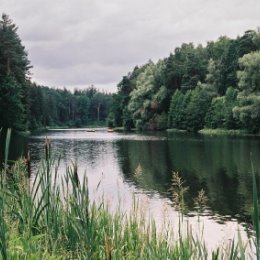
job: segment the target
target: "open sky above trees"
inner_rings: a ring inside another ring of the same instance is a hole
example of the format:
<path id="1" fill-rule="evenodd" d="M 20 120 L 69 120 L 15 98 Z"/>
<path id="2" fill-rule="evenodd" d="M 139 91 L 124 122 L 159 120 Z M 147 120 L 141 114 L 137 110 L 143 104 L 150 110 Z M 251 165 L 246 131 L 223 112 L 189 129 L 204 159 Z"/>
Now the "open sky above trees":
<path id="1" fill-rule="evenodd" d="M 33 80 L 40 84 L 58 87 L 66 87 L 70 89 L 90 86 L 92 83 L 98 88 L 107 91 L 116 91 L 116 86 L 120 79 L 137 64 L 144 64 L 150 59 L 156 61 L 160 58 L 165 57 L 183 42 L 205 43 L 211 40 L 215 40 L 221 35 L 232 37 L 243 34 L 247 29 L 256 29 L 260 24 L 260 0 L 254 0 L 243 1 L 239 0 L 221 0 L 217 1 L 209 0 L 166 0 L 162 1 L 158 0 L 127 1 L 119 0 L 106 1 L 102 0 L 95 1 L 83 0 L 67 1 L 61 0 L 53 1 L 47 0 L 43 1 L 35 0 L 1 0 L 1 12 L 7 13 L 19 27 L 18 32 L 29 54 L 29 58 L 34 67 L 31 71 Z"/>

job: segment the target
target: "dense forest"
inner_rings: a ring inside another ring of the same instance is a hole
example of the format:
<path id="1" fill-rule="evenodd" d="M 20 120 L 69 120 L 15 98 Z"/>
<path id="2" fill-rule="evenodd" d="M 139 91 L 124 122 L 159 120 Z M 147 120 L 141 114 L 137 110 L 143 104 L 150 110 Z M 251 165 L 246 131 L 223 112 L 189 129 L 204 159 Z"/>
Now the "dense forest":
<path id="1" fill-rule="evenodd" d="M 195 132 L 204 128 L 244 129 L 252 133 L 259 133 L 260 127 L 260 32 L 251 30 L 246 31 L 243 36 L 232 39 L 222 35 L 216 42 L 210 41 L 204 46 L 200 45 L 196 46 L 192 43 L 185 43 L 178 47 L 169 56 L 155 63 L 151 61 L 141 66 L 137 66 L 118 83 L 118 90 L 116 94 L 102 93 L 92 86 L 83 90 L 75 90 L 73 93 L 66 89 L 55 89 L 33 83 L 30 78 L 30 62 L 26 51 L 17 33 L 17 27 L 7 15 L 3 14 L 0 23 L 0 126 L 13 128 L 19 130 L 35 129 L 48 126 L 73 126 L 80 127 L 107 121 L 110 127 L 123 127 L 128 130 L 134 128 L 141 130 L 160 130 L 168 128 L 173 128 Z"/>
<path id="2" fill-rule="evenodd" d="M 44 86 L 40 86 L 30 81 L 30 73 L 31 65 L 26 51 L 17 33 L 18 28 L 7 15 L 3 14 L 0 23 L 0 126 L 5 128 L 10 127 L 20 131 L 37 129 L 48 126 L 65 126 L 74 127 L 86 126 L 92 124 L 104 124 L 111 106 L 112 100 L 112 95 L 98 91 L 94 86 L 89 87 L 84 90 L 75 90 L 73 93 L 66 89 L 55 89 Z"/>
<path id="3" fill-rule="evenodd" d="M 35 84 L 30 84 L 29 89 L 29 114 L 28 112 L 29 129 L 37 129 L 46 126 L 58 126 L 79 127 L 93 125 L 105 125 L 107 116 L 112 103 L 112 95 L 107 93 L 99 92 L 94 86 L 81 90 L 75 90 L 73 94 L 65 88 L 62 90 L 39 86 Z"/>
<path id="4" fill-rule="evenodd" d="M 141 67 L 136 67 L 118 83 L 118 93 L 113 97 L 114 101 L 109 118 L 112 125 L 117 126 L 123 126 L 127 129 L 134 127 L 138 129 L 154 130 L 172 128 L 195 132 L 203 128 L 243 129 L 252 133 L 258 133 L 260 129 L 260 32 L 251 30 L 245 32 L 243 36 L 232 39 L 224 36 L 215 41 L 208 42 L 206 46 L 199 45 L 195 47 L 193 43 L 183 44 L 166 58 L 158 61 L 156 64 L 151 61 Z"/>

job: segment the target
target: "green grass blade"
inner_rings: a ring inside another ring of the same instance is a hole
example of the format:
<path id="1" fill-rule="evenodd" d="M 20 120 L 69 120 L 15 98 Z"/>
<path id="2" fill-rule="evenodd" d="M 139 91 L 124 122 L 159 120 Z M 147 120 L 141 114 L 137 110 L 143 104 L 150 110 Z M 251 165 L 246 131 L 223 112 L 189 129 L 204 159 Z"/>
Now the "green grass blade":
<path id="1" fill-rule="evenodd" d="M 11 128 L 8 128 L 6 137 L 5 148 L 5 173 L 7 169 L 8 155 L 9 157 L 9 151 L 11 136 L 11 130 L 12 132 Z"/>
<path id="2" fill-rule="evenodd" d="M 255 173 L 252 161 L 251 163 L 252 170 L 253 186 L 253 221 L 256 237 L 256 252 L 257 260 L 260 260 L 260 230 L 259 215 L 258 198 L 257 191 L 257 187 Z"/>

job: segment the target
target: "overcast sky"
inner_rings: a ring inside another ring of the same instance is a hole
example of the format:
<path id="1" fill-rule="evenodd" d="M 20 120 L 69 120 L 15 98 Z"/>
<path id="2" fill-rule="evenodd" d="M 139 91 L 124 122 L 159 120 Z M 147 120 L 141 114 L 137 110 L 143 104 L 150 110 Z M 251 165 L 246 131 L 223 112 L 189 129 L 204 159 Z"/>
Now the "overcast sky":
<path id="1" fill-rule="evenodd" d="M 150 58 L 154 61 L 165 57 L 183 42 L 205 43 L 210 40 L 215 40 L 221 35 L 226 35 L 232 38 L 242 34 L 249 29 L 256 29 L 260 24 L 260 0 L 126 0 L 0 0 L 0 10 L 8 15 L 19 27 L 18 33 L 29 54 L 29 58 L 33 66 L 32 73 L 32 79 L 38 83 L 53 87 L 66 87 L 72 89 L 76 87 L 87 87 L 92 84 L 106 91 L 115 91 L 117 82 L 137 65 L 145 64 Z"/>

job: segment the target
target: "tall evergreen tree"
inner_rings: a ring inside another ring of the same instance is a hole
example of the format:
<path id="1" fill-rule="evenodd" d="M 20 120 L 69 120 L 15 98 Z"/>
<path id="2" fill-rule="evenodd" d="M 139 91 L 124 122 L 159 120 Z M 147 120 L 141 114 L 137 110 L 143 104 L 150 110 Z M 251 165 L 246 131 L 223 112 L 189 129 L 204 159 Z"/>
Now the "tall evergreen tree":
<path id="1" fill-rule="evenodd" d="M 27 117 L 27 89 L 28 85 L 27 82 L 30 68 L 29 64 L 30 64 L 24 47 L 17 33 L 18 28 L 6 14 L 3 14 L 0 23 L 0 96 L 2 103 L 0 106 L 0 121 L 2 126 L 15 128 L 21 130 L 26 129 Z M 5 118 L 11 118 L 15 115 L 11 113 L 15 113 L 16 120 L 8 120 Z"/>
<path id="2" fill-rule="evenodd" d="M 11 127 L 18 130 L 22 130 L 26 129 L 24 124 L 25 120 L 24 106 L 22 103 L 22 89 L 20 84 L 16 82 L 16 81 L 14 77 L 10 75 L 7 75 L 2 81 L 0 87 L 0 127 L 8 128 Z"/>

